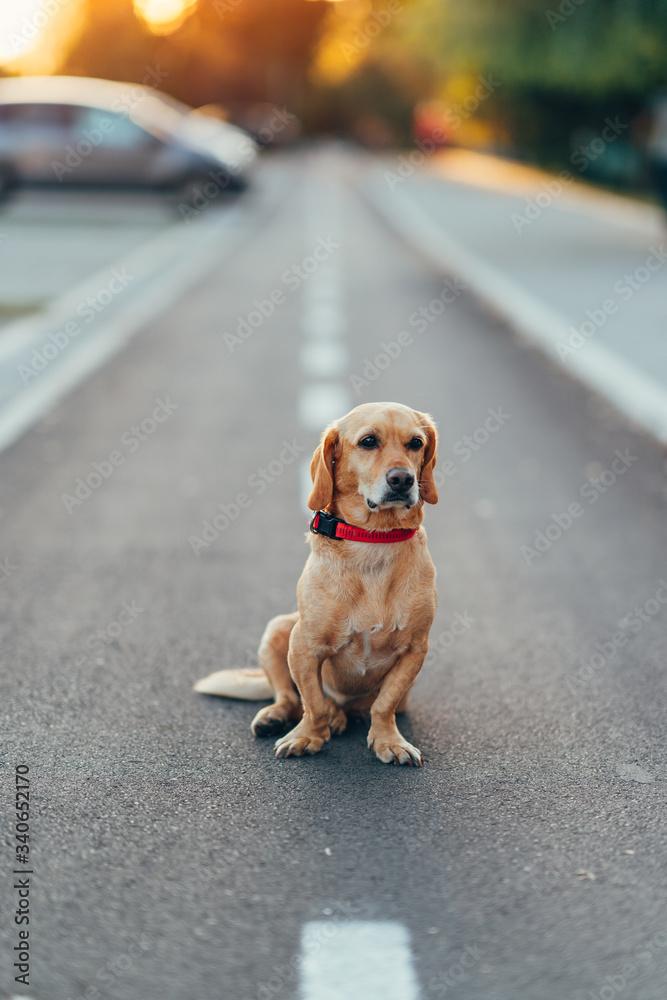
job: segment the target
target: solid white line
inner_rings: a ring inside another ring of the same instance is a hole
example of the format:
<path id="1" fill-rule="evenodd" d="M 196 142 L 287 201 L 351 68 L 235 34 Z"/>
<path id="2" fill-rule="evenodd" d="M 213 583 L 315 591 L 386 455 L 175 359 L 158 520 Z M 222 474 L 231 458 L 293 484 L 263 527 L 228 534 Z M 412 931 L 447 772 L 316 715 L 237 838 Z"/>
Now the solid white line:
<path id="1" fill-rule="evenodd" d="M 349 365 L 348 351 L 343 338 L 347 328 L 347 318 L 343 303 L 343 290 L 339 260 L 325 260 L 303 285 L 300 326 L 304 339 L 299 349 L 298 358 L 301 370 L 312 380 L 301 386 L 297 402 L 298 417 L 302 426 L 319 434 L 328 424 L 344 415 L 350 407 L 351 396 L 346 385 L 334 380 L 344 374 Z M 341 215 L 341 194 L 337 185 L 311 182 L 306 188 L 306 243 L 311 233 L 337 231 Z M 308 511 L 307 500 L 312 488 L 310 472 L 310 459 L 303 459 L 299 465 L 299 496 L 302 509 Z M 328 219 L 330 226 L 323 225 Z"/>
<path id="2" fill-rule="evenodd" d="M 304 385 L 299 393 L 298 406 L 299 419 L 303 426 L 309 430 L 320 431 L 329 423 L 345 414 L 350 408 L 351 397 L 347 388 L 337 382 L 317 382 Z"/>
<path id="3" fill-rule="evenodd" d="M 49 366 L 23 388 L 16 372 L 17 390 L 0 409 L 0 451 L 9 446 L 60 399 L 121 349 L 139 328 L 163 311 L 218 264 L 224 253 L 232 249 L 239 237 L 238 226 L 240 207 L 231 211 L 223 218 L 208 219 L 193 223 L 186 233 L 181 226 L 169 230 L 123 259 L 99 272 L 52 304 L 46 315 L 19 322 L 0 335 L 0 354 L 5 376 L 19 361 L 26 361 L 25 352 L 33 346 L 40 346 L 49 332 L 76 315 L 76 306 L 106 285 L 113 268 L 125 268 L 136 277 L 136 284 L 120 295 L 106 319 L 104 314 L 77 340 L 73 340 Z"/>
<path id="4" fill-rule="evenodd" d="M 163 268 L 175 256 L 188 259 L 182 250 L 190 245 L 197 246 L 218 240 L 239 222 L 241 207 L 236 206 L 221 218 L 217 213 L 187 226 L 181 223 L 168 228 L 119 259 L 105 266 L 49 304 L 45 310 L 39 314 L 18 320 L 0 329 L 0 362 L 4 362 L 18 351 L 38 343 L 52 330 L 78 317 L 77 308 L 90 296 L 94 297 L 107 286 L 114 270 L 126 270 L 132 279 L 126 290 L 130 294 L 146 276 Z M 112 303 L 115 307 L 129 296 L 122 291 Z"/>
<path id="5" fill-rule="evenodd" d="M 338 924 L 332 921 L 314 921 L 303 925 L 301 941 L 302 963 L 300 967 L 300 1000 L 418 1000 L 419 990 L 413 964 L 408 931 L 402 924 L 395 922 L 354 921 Z"/>
<path id="6" fill-rule="evenodd" d="M 256 203 L 249 215 L 246 199 L 230 208 L 214 206 L 190 224 L 175 225 L 97 273 L 50 304 L 45 313 L 12 323 L 0 330 L 0 451 L 10 445 L 58 401 L 111 357 L 144 325 L 162 312 L 233 252 L 255 230 L 257 214 L 264 220 L 283 204 L 289 189 L 290 177 L 285 172 L 277 186 L 257 185 L 257 194 L 250 197 Z M 33 380 L 24 386 L 17 370 L 18 363 L 31 363 L 28 354 L 35 347 L 41 348 L 50 333 L 76 317 L 76 310 L 91 294 L 94 298 L 107 284 L 112 270 L 125 267 L 136 279 Z"/>
<path id="7" fill-rule="evenodd" d="M 524 337 L 536 343 L 562 368 L 570 372 L 595 391 L 604 396 L 632 421 L 653 435 L 663 444 L 667 444 L 667 389 L 601 343 L 591 341 L 564 362 L 557 350 L 557 343 L 566 343 L 572 332 L 566 319 L 473 252 L 444 232 L 402 191 L 377 193 L 385 182 L 381 175 L 376 175 L 362 189 L 367 199 L 404 240 L 443 271 L 460 276 L 478 297 L 490 306 Z"/>

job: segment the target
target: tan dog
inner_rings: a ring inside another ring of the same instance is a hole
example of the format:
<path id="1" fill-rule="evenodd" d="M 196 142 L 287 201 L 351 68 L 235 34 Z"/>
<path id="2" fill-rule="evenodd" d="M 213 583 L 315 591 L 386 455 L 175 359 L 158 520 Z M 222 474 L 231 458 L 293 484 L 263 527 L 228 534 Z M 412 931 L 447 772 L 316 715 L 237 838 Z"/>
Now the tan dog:
<path id="1" fill-rule="evenodd" d="M 251 725 L 256 736 L 274 735 L 292 721 L 298 724 L 275 743 L 277 757 L 315 753 L 334 735 L 344 731 L 348 711 L 371 711 L 368 745 L 383 763 L 422 765 L 421 752 L 400 735 L 394 715 L 406 709 L 409 692 L 428 651 L 428 635 L 436 610 L 435 570 L 428 552 L 423 527 L 423 503 L 438 503 L 433 475 L 437 445 L 436 427 L 429 416 L 396 403 L 362 404 L 326 429 L 310 463 L 313 487 L 307 506 L 321 513 L 313 519 L 317 532 L 309 535 L 311 552 L 297 586 L 298 612 L 272 618 L 263 634 L 258 653 L 265 679 L 259 671 L 221 671 L 196 684 L 196 691 L 248 698 L 274 697 L 274 703 L 258 711 Z"/>

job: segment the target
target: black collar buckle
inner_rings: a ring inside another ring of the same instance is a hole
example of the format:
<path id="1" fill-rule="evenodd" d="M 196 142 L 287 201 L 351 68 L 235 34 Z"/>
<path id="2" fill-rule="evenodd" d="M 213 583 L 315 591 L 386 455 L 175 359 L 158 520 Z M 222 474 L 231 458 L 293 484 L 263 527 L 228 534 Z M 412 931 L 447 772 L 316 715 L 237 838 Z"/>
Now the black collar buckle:
<path id="1" fill-rule="evenodd" d="M 321 534 L 332 539 L 336 537 L 336 528 L 340 521 L 332 515 L 323 511 L 317 511 L 311 520 L 310 525 L 310 532 L 317 534 Z"/>

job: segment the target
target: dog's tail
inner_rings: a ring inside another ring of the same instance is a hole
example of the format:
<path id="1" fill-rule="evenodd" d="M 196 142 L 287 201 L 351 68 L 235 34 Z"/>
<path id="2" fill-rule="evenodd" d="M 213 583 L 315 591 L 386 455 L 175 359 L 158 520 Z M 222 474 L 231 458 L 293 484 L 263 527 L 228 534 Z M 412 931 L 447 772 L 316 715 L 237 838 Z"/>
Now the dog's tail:
<path id="1" fill-rule="evenodd" d="M 218 671 L 198 681 L 193 687 L 196 692 L 250 701 L 270 700 L 275 695 L 264 672 L 261 668 L 249 669 L 231 669 Z"/>

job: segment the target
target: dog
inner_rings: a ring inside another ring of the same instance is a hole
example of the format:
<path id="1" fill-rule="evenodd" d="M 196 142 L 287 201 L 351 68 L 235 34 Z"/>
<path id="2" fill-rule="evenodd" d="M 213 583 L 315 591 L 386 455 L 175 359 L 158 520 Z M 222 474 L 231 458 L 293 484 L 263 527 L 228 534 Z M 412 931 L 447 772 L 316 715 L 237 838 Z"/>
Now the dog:
<path id="1" fill-rule="evenodd" d="M 250 699 L 273 697 L 274 703 L 259 710 L 250 727 L 256 736 L 272 736 L 297 723 L 275 743 L 276 757 L 316 754 L 330 738 L 346 729 L 348 712 L 371 715 L 367 743 L 381 762 L 422 766 L 422 753 L 402 736 L 397 727 L 395 714 L 406 711 L 409 693 L 428 652 L 428 636 L 437 608 L 436 576 L 422 525 L 424 503 L 435 504 L 438 498 L 434 475 L 437 451 L 437 430 L 431 416 L 397 403 L 363 403 L 325 429 L 311 462 L 312 489 L 307 506 L 315 512 L 308 537 L 311 551 L 297 586 L 298 611 L 271 619 L 261 639 L 258 654 L 261 671 L 220 670 L 194 685 L 198 692 Z"/>

